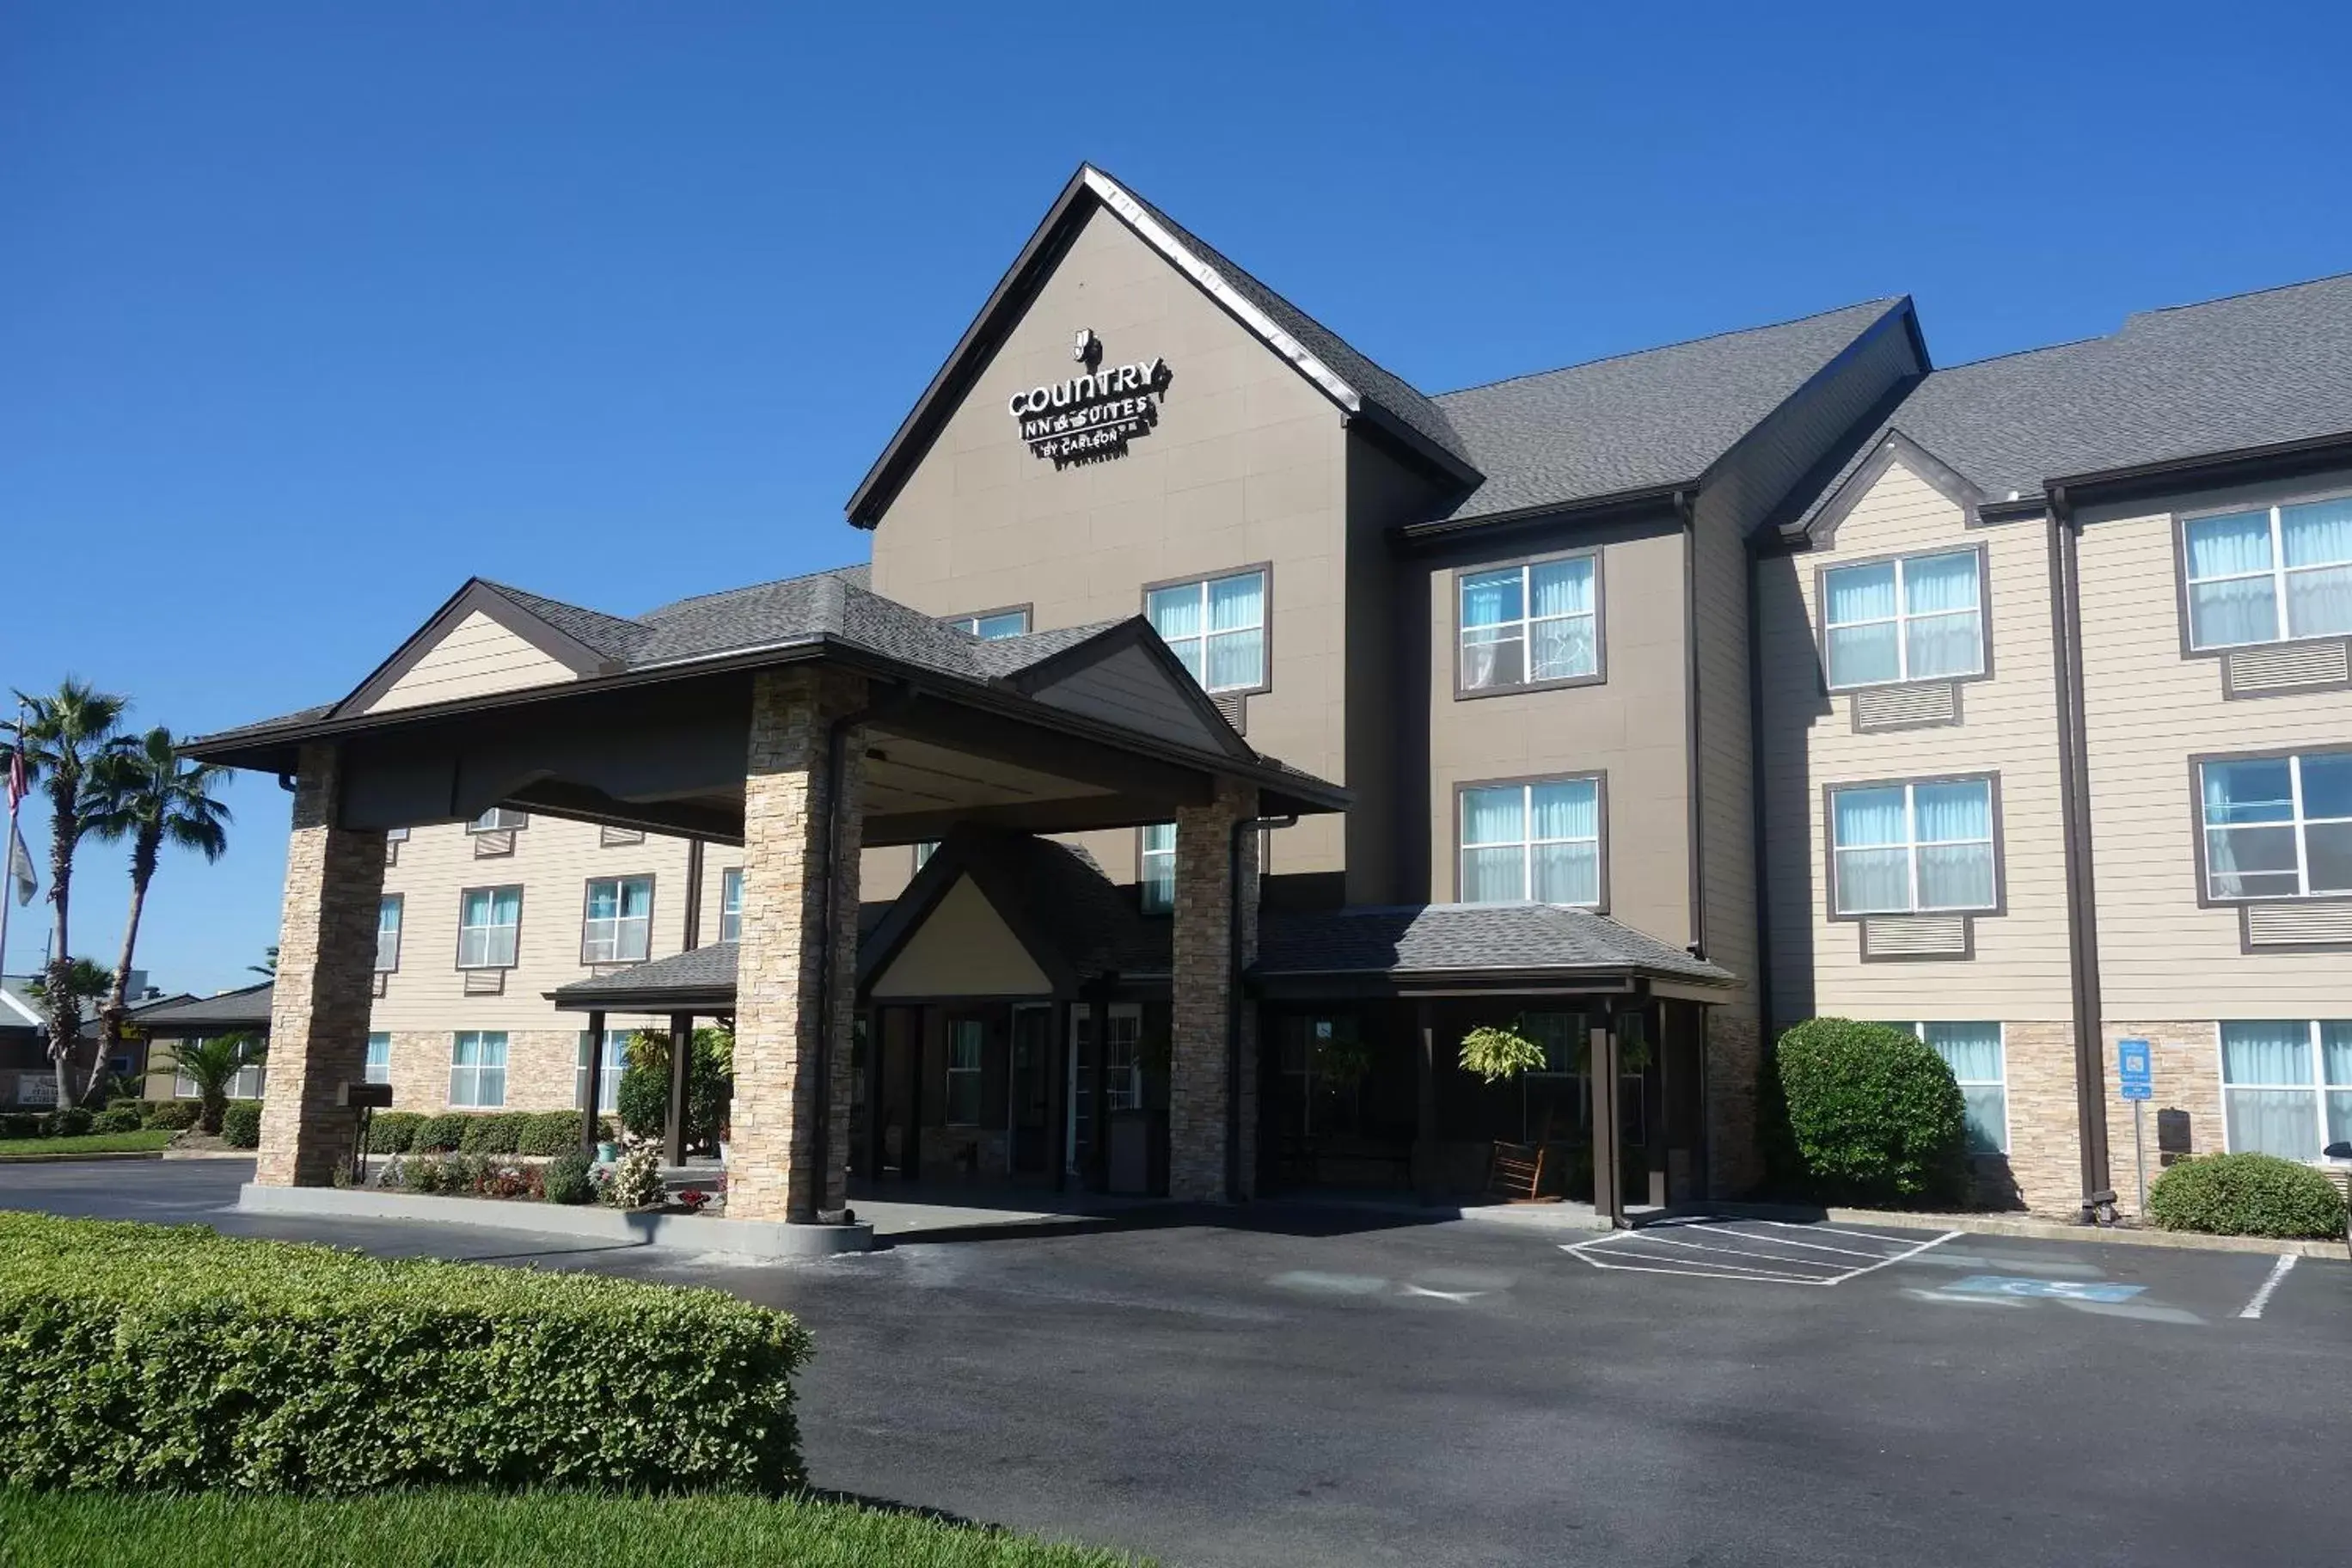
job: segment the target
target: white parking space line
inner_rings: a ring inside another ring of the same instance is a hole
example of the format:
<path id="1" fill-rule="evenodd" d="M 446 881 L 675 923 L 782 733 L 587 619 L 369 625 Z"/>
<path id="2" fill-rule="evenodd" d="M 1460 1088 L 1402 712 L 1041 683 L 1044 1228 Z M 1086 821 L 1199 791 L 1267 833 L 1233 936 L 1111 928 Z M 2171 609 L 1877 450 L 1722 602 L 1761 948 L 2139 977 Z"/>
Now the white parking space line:
<path id="1" fill-rule="evenodd" d="M 1748 1222 L 1837 1237 L 1841 1245 L 1751 1230 L 1731 1221 L 1700 1218 L 1672 1221 L 1563 1245 L 1561 1249 L 1600 1270 L 1652 1273 L 1753 1283 L 1786 1283 L 1828 1288 L 1916 1258 L 1960 1236 L 1951 1230 L 1922 1240 L 1827 1226 L 1809 1227 L 1773 1222 Z"/>
<path id="2" fill-rule="evenodd" d="M 2262 1317 L 2270 1299 L 2297 1262 L 2297 1255 L 2290 1253 L 2280 1256 L 2262 1285 L 2238 1315 L 2241 1319 L 2258 1320 Z"/>
<path id="3" fill-rule="evenodd" d="M 1892 1245 L 1900 1245 L 1909 1242 L 1908 1236 L 1891 1236 L 1849 1227 L 1826 1225 L 1815 1225 L 1764 1219 L 1749 1222 L 1780 1228 L 1802 1230 L 1812 1233 L 1827 1234 L 1871 1240 Z"/>

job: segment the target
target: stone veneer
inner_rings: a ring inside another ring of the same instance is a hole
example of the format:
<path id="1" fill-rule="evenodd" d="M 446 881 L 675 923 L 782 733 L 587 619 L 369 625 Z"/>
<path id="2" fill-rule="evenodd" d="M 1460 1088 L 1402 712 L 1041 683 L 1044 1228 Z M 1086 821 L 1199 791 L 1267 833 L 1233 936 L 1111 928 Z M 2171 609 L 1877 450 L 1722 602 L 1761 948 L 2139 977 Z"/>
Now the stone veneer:
<path id="1" fill-rule="evenodd" d="M 863 744 L 850 737 L 840 803 L 824 800 L 827 732 L 833 721 L 863 706 L 866 689 L 861 678 L 795 667 L 754 675 L 746 771 L 729 1213 L 734 1219 L 811 1221 L 845 1206 L 860 838 Z M 822 1097 L 813 1078 L 819 1040 L 814 1007 L 822 962 L 832 963 L 829 1081 Z M 818 952 L 830 817 L 837 810 L 841 818 L 831 954 Z M 820 1099 L 830 1113 L 823 1170 L 819 1171 L 815 1145 Z"/>
<path id="2" fill-rule="evenodd" d="M 2033 1211 L 2070 1218 L 2079 1215 L 2082 1187 L 2073 1026 L 2064 1021 L 2004 1022 L 2002 1027 L 2009 1147 L 2006 1158 L 1981 1155 L 1975 1160 L 1979 1200 L 2005 1206 L 2021 1205 Z"/>
<path id="3" fill-rule="evenodd" d="M 1706 1060 L 1708 1173 L 1711 1192 L 1721 1196 L 1737 1196 L 1756 1188 L 1764 1174 L 1758 1141 L 1756 1099 L 1762 1058 L 1762 1031 L 1757 1019 L 1711 1006 L 1706 1013 Z"/>
<path id="4" fill-rule="evenodd" d="M 1256 791 L 1221 780 L 1212 804 L 1177 809 L 1172 925 L 1172 1021 L 1170 1084 L 1169 1192 L 1171 1198 L 1234 1202 L 1249 1196 L 1255 1185 L 1254 1103 L 1244 1089 L 1239 1191 L 1227 1191 L 1228 1027 L 1233 981 L 1230 921 L 1235 889 L 1228 882 L 1233 826 L 1258 814 Z M 1243 837 L 1240 884 L 1244 964 L 1255 957 L 1258 909 L 1258 834 Z M 1242 1084 L 1249 1087 L 1255 1078 L 1254 1005 L 1241 1008 Z"/>
<path id="5" fill-rule="evenodd" d="M 503 1109 L 521 1111 L 576 1109 L 580 1031 L 508 1031 L 508 1067 Z M 390 1075 L 395 1110 L 434 1112 L 446 1110 L 454 1030 L 401 1031 L 391 1033 Z"/>
<path id="6" fill-rule="evenodd" d="M 270 1034 L 271 1050 L 255 1180 L 265 1186 L 327 1185 L 352 1150 L 356 1113 L 336 1103 L 343 1082 L 363 1080 L 378 915 L 385 861 L 384 835 L 344 828 L 332 822 L 340 792 L 340 753 L 332 745 L 313 742 L 299 750 L 288 854 Z"/>
<path id="7" fill-rule="evenodd" d="M 2122 1100 L 2115 1066 L 2119 1040 L 2137 1037 L 2149 1041 L 2154 1093 L 2145 1110 L 2145 1161 L 2151 1184 L 2164 1165 L 2159 1153 L 2158 1116 L 2162 1110 L 2179 1110 L 2188 1113 L 2190 1155 L 2223 1152 L 2227 1147 L 2217 1020 L 2107 1022 L 2103 1029 L 2107 1099 L 2106 1111 L 2111 1184 L 2122 1206 L 2134 1207 L 2137 1202 L 2131 1102 Z"/>

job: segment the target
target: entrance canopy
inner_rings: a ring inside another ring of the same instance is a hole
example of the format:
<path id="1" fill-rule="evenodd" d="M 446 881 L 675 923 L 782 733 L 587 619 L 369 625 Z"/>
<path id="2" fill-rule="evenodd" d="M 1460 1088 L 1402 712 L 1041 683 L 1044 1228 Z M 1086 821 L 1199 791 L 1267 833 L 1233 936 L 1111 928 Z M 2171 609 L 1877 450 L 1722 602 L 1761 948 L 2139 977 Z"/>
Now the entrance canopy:
<path id="1" fill-rule="evenodd" d="M 304 742 L 334 741 L 343 753 L 339 826 L 376 830 L 470 819 L 497 805 L 630 828 L 740 844 L 754 671 L 814 661 L 867 679 L 862 841 L 870 846 L 938 839 L 961 822 L 1022 831 L 1072 831 L 1167 822 L 1180 806 L 1207 805 L 1220 778 L 1253 786 L 1269 815 L 1343 810 L 1348 792 L 1255 753 L 1140 617 L 987 642 L 864 589 L 854 573 L 824 574 L 682 601 L 634 618 L 614 616 L 476 579 L 341 701 L 190 742 L 188 755 L 229 765 L 291 774 Z"/>

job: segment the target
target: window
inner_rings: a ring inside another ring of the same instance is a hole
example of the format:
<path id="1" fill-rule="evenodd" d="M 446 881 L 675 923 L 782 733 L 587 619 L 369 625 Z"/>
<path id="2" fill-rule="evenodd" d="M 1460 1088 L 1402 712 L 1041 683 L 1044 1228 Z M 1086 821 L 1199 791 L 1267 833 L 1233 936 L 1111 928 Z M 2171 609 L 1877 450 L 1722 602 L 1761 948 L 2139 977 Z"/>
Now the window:
<path id="1" fill-rule="evenodd" d="M 468 1031 L 453 1035 L 448 1104 L 455 1109 L 499 1108 L 504 1106 L 508 1038 L 505 1032 Z"/>
<path id="2" fill-rule="evenodd" d="M 1015 608 L 949 618 L 943 623 L 971 634 L 982 640 L 994 640 L 1025 635 L 1030 629 L 1030 609 L 1024 606 Z"/>
<path id="3" fill-rule="evenodd" d="M 226 1086 L 226 1098 L 240 1100 L 253 1100 L 262 1099 L 266 1082 L 266 1065 L 259 1063 L 250 1063 L 239 1066 Z M 176 1099 L 199 1099 L 199 1090 L 194 1081 L 184 1073 L 175 1072 L 173 1092 Z"/>
<path id="4" fill-rule="evenodd" d="M 2352 891 L 2352 751 L 2262 758 L 2205 761 L 2199 764 L 2207 892 L 2212 900 L 2299 897 Z"/>
<path id="5" fill-rule="evenodd" d="M 1150 825 L 1139 829 L 1139 903 L 1145 913 L 1166 913 L 1173 910 L 1176 845 L 1175 824 Z"/>
<path id="6" fill-rule="evenodd" d="M 985 1037 L 985 1022 L 972 1017 L 950 1020 L 945 1120 L 949 1125 L 976 1126 L 980 1119 Z"/>
<path id="7" fill-rule="evenodd" d="M 525 813 L 507 807 L 491 807 L 468 824 L 467 831 L 472 833 L 515 830 L 527 826 L 528 817 Z"/>
<path id="8" fill-rule="evenodd" d="M 467 889 L 461 894 L 461 920 L 457 968 L 504 969 L 516 964 L 522 888 L 519 886 Z"/>
<path id="9" fill-rule="evenodd" d="M 1952 1071 L 1964 1099 L 1968 1147 L 1969 1153 L 2006 1154 L 2008 1142 L 2003 1028 L 2000 1023 L 1916 1023 L 1912 1032 L 1941 1056 Z"/>
<path id="10" fill-rule="evenodd" d="M 740 941 L 743 882 L 742 868 L 727 868 L 722 873 L 719 921 L 719 940 L 723 942 Z"/>
<path id="11" fill-rule="evenodd" d="M 1589 554 L 1525 563 L 1458 575 L 1461 688 L 1467 692 L 1591 679 L 1599 673 L 1598 556 Z"/>
<path id="12" fill-rule="evenodd" d="M 398 966 L 403 906 L 403 895 L 384 895 L 380 899 L 379 925 L 374 966 L 376 973 L 396 972 Z"/>
<path id="13" fill-rule="evenodd" d="M 940 841 L 937 840 L 919 841 L 913 846 L 913 866 L 919 872 L 929 861 L 940 847 Z"/>
<path id="14" fill-rule="evenodd" d="M 1105 1096 L 1107 1110 L 1114 1111 L 1139 1109 L 1143 1103 L 1142 1062 L 1142 1014 L 1139 1005 L 1115 1005 L 1108 1010 L 1107 1022 Z"/>
<path id="15" fill-rule="evenodd" d="M 582 946 L 583 963 L 634 963 L 645 960 L 649 955 L 651 909 L 654 882 L 650 876 L 590 879 L 587 885 Z"/>
<path id="16" fill-rule="evenodd" d="M 1576 1012 L 1530 1012 L 1521 1016 L 1519 1033 L 1544 1048 L 1545 1066 L 1529 1071 L 1538 1076 L 1559 1077 L 1580 1075 L 1586 1070 L 1585 1060 L 1589 1048 L 1583 1015 Z"/>
<path id="17" fill-rule="evenodd" d="M 2297 1161 L 2315 1161 L 2327 1144 L 2352 1139 L 2352 1021 L 2257 1021 L 2223 1023 L 2220 1026 L 2226 1146 L 2232 1152 L 2265 1152 Z"/>
<path id="18" fill-rule="evenodd" d="M 1992 910 L 1998 905 L 1992 780 L 1981 778 L 1835 788 L 1831 791 L 1833 910 L 1838 915 Z"/>
<path id="19" fill-rule="evenodd" d="M 390 1068 L 391 1038 L 389 1033 L 374 1032 L 367 1037 L 364 1073 L 364 1081 L 373 1084 L 388 1084 L 391 1080 Z"/>
<path id="20" fill-rule="evenodd" d="M 1979 675 L 1985 669 L 1979 552 L 1969 550 L 1940 554 L 1914 556 L 1826 570 L 1822 576 L 1828 685 L 1833 689 Z"/>
<path id="21" fill-rule="evenodd" d="M 1601 784 L 1598 776 L 1466 788 L 1461 792 L 1459 899 L 1470 903 L 1529 902 L 1597 907 L 1601 901 Z"/>
<path id="22" fill-rule="evenodd" d="M 1157 587 L 1146 593 L 1146 608 L 1150 624 L 1203 689 L 1212 693 L 1257 690 L 1265 687 L 1266 572 L 1258 568 L 1240 574 Z"/>
<path id="23" fill-rule="evenodd" d="M 2190 647 L 2201 649 L 2352 633 L 2352 496 L 2188 520 L 2183 527 Z"/>
<path id="24" fill-rule="evenodd" d="M 600 1112 L 617 1112 L 620 1082 L 627 1065 L 627 1043 L 635 1031 L 606 1029 L 604 1034 L 601 1049 L 597 1051 L 599 1079 L 597 1089 L 597 1108 Z M 595 1038 L 588 1030 L 579 1031 L 572 1105 L 578 1106 L 584 1088 L 585 1063 Z"/>

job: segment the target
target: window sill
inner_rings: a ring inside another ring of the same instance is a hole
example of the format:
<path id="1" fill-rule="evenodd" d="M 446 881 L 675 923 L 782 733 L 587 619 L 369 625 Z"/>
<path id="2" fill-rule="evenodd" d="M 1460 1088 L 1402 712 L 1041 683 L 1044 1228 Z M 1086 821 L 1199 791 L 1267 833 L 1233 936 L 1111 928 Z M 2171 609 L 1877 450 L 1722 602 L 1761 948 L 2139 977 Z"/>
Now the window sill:
<path id="1" fill-rule="evenodd" d="M 1454 700 L 1459 701 L 1568 689 L 1606 684 L 1605 671 L 1545 680 L 1472 688 L 1456 685 Z"/>

